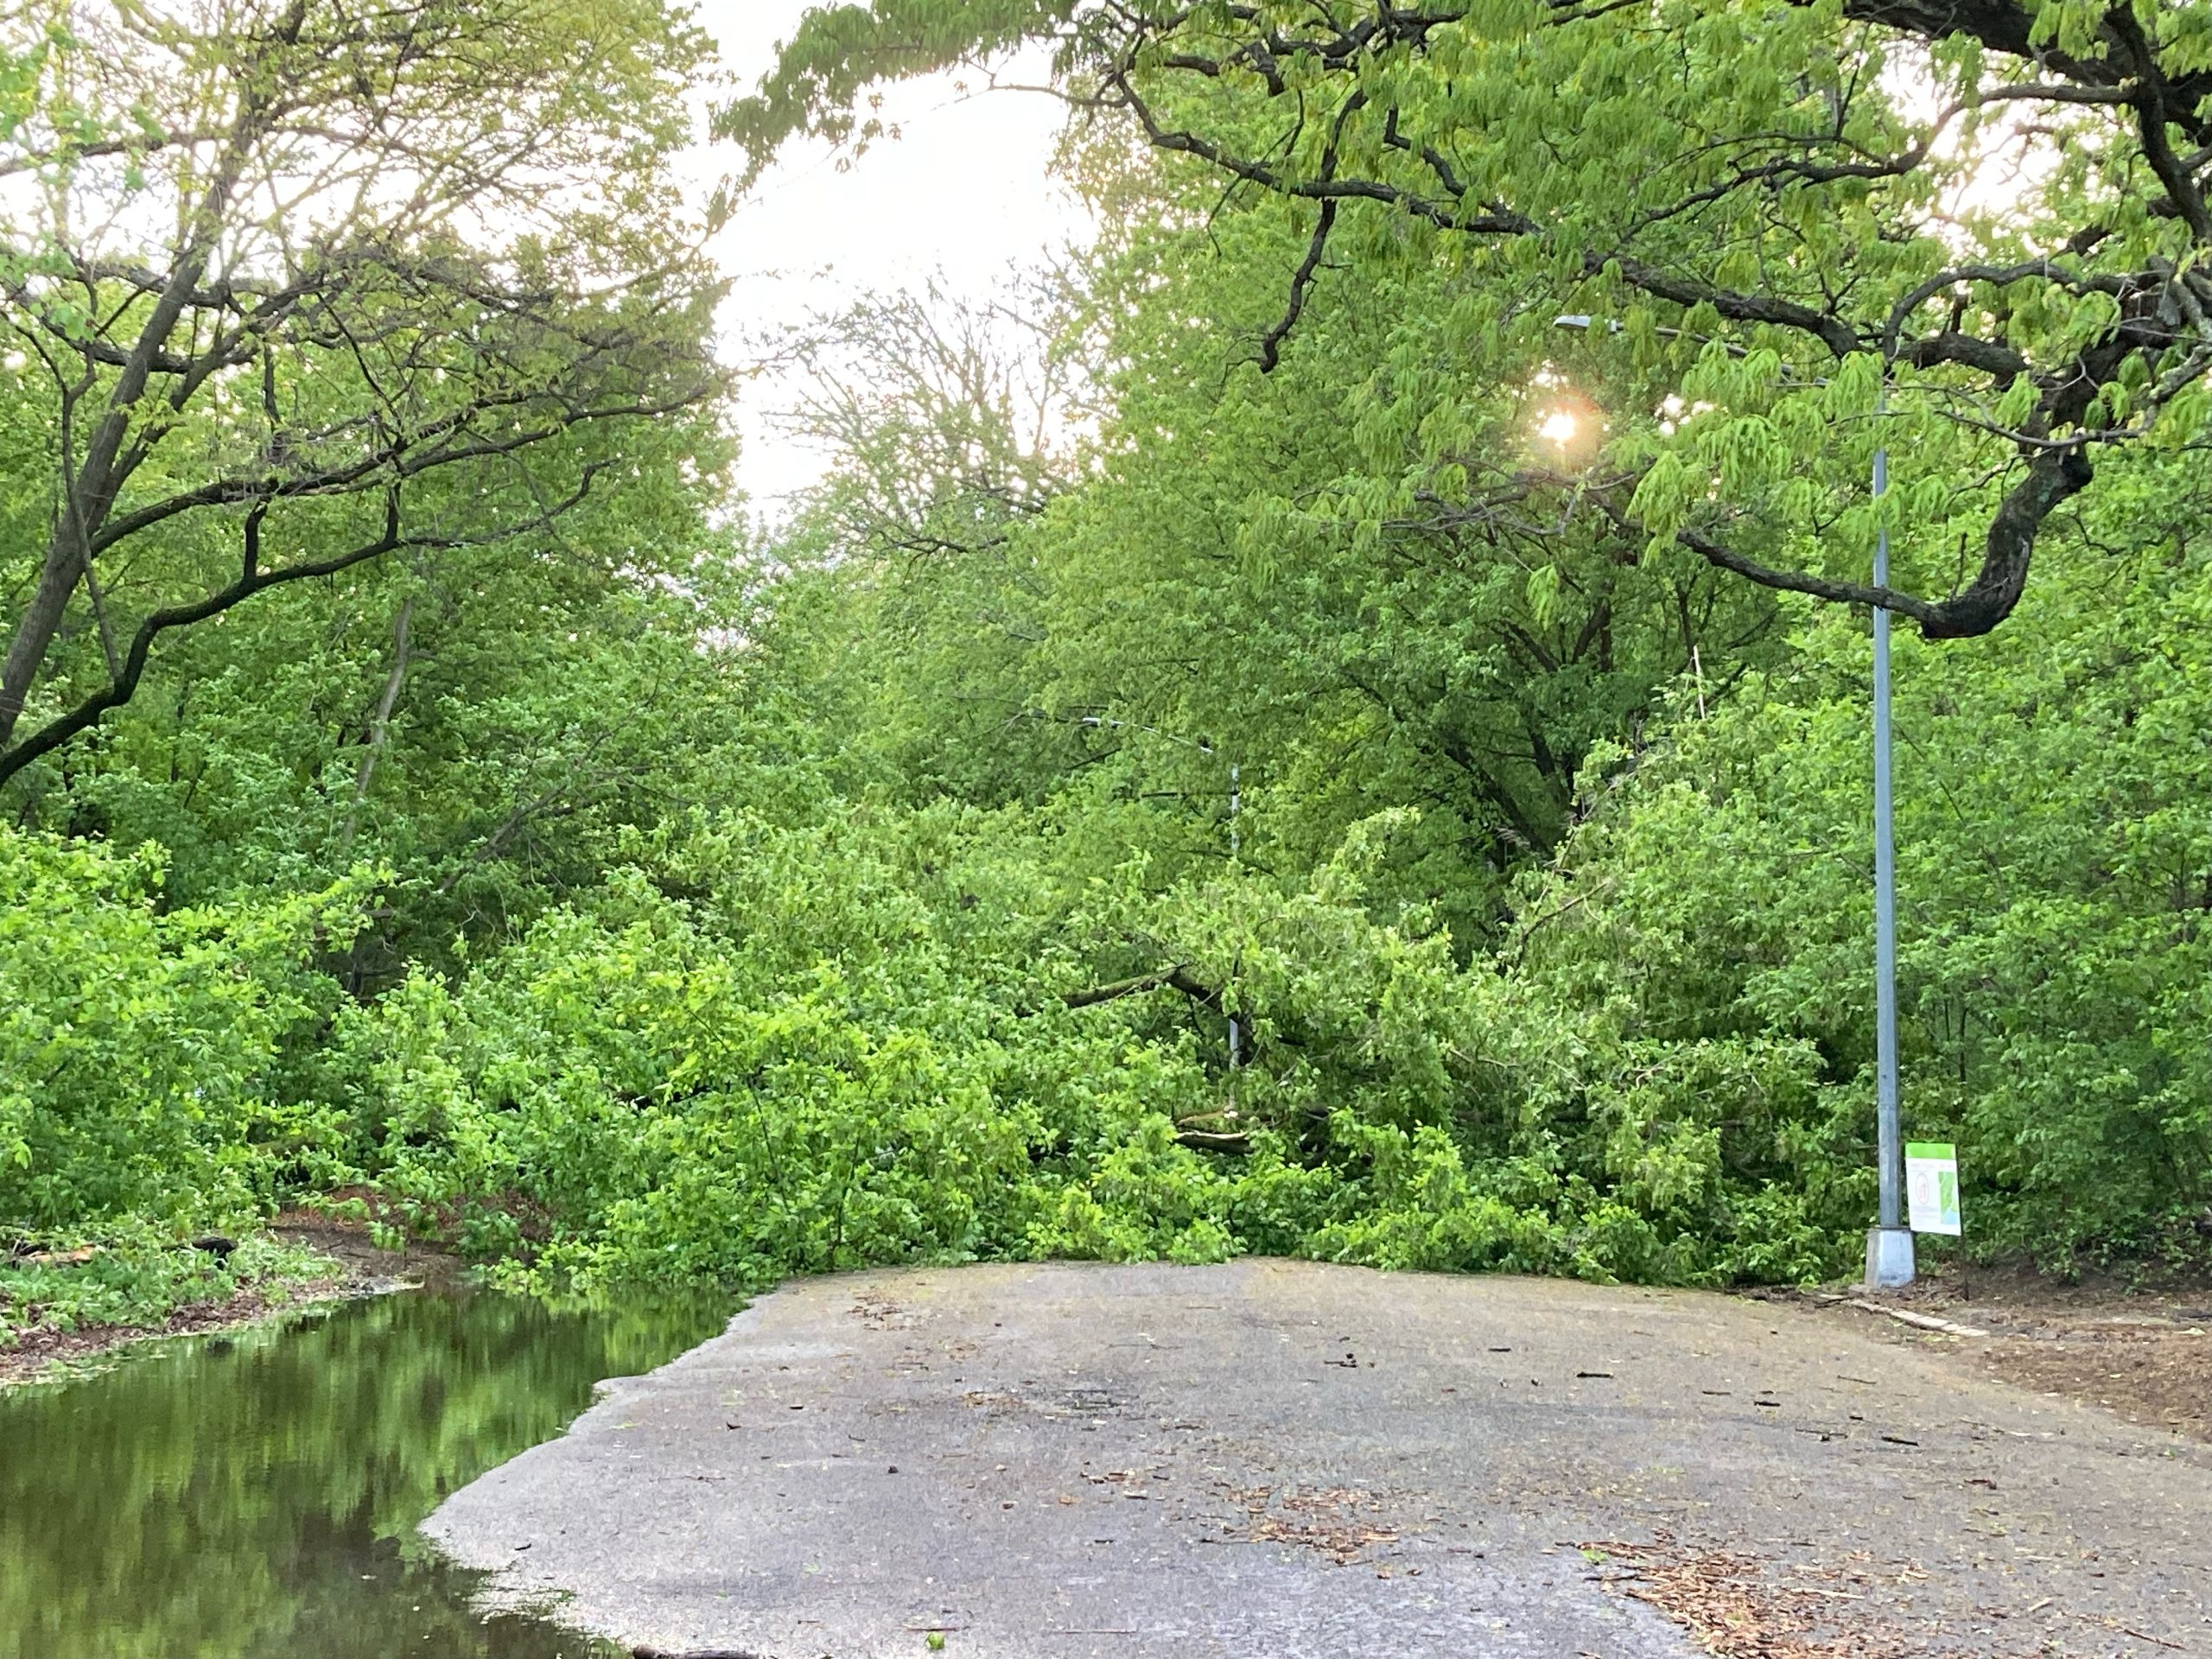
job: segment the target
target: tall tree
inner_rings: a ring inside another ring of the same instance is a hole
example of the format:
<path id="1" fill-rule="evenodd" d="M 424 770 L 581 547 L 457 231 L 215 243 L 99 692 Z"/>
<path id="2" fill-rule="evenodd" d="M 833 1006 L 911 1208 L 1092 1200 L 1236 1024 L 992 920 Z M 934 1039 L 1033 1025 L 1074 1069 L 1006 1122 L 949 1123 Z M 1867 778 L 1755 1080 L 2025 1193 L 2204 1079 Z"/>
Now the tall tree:
<path id="1" fill-rule="evenodd" d="M 1036 718 L 1033 658 L 1045 638 L 1051 537 L 1041 531 L 1050 507 L 1079 477 L 1081 346 L 1067 328 L 1071 297 L 1065 273 L 1036 273 L 1007 282 L 988 298 L 962 299 L 935 279 L 918 289 L 872 295 L 838 312 L 817 316 L 776 343 L 776 355 L 799 369 L 777 423 L 823 455 L 827 470 L 772 537 L 772 557 L 784 572 L 767 604 L 774 617 L 760 645 L 780 678 L 803 686 L 807 725 L 837 758 L 843 787 L 918 801 L 943 792 L 983 803 L 1033 797 L 1085 757 L 1082 729 Z"/>
<path id="2" fill-rule="evenodd" d="M 0 54 L 12 69 L 0 138 L 0 322 L 16 339 L 6 393 L 41 434 L 48 486 L 35 541 L 0 549 L 0 783 L 130 699 L 162 634 L 213 620 L 257 593 L 402 551 L 467 549 L 548 531 L 623 461 L 621 442 L 600 429 L 662 420 L 712 397 L 720 380 L 702 346 L 713 289 L 688 245 L 666 163 L 685 135 L 681 92 L 706 47 L 677 12 L 652 0 L 579 7 L 547 1 L 195 0 L 175 8 L 37 0 L 0 25 Z"/>
<path id="3" fill-rule="evenodd" d="M 779 352 L 797 371 L 791 404 L 772 417 L 785 432 L 824 454 L 829 473 L 804 505 L 844 551 L 919 554 L 969 549 L 1002 540 L 1008 525 L 1037 514 L 1062 489 L 1079 365 L 1056 331 L 1069 299 L 1048 275 L 1038 275 L 987 301 L 963 301 L 934 278 L 918 289 L 870 296 L 840 312 L 817 316 L 779 342 Z"/>
<path id="4" fill-rule="evenodd" d="M 759 160 L 800 130 L 866 143 L 875 130 L 851 105 L 867 83 L 1043 36 L 1058 41 L 1063 88 L 1081 109 L 1132 120 L 1151 144 L 1214 174 L 1233 195 L 1280 200 L 1301 215 L 1305 245 L 1253 356 L 1272 370 L 1332 260 L 1449 264 L 1486 279 L 1445 343 L 1525 367 L 1563 315 L 1596 318 L 1592 352 L 1647 376 L 1614 418 L 1611 464 L 1578 485 L 1580 501 L 1649 539 L 1772 588 L 1889 607 L 1939 639 L 1986 633 L 2012 613 L 2051 516 L 2092 484 L 2094 456 L 2117 444 L 2204 442 L 2212 365 L 2212 7 L 2089 0 L 1831 0 L 1806 4 L 1732 0 L 1657 6 L 1503 0 L 1408 7 L 1371 0 L 1277 0 L 1188 5 L 1179 0 L 884 0 L 810 13 L 758 94 L 726 111 L 721 126 Z M 1929 557 L 1885 588 L 1840 573 L 1818 545 L 1869 539 L 1842 499 L 1862 474 L 1885 389 L 1891 441 L 1976 484 L 1936 484 L 1905 502 L 1947 552 L 1969 527 L 1981 548 L 1955 573 Z M 1407 410 L 1438 434 L 1432 460 L 1457 467 L 1448 418 Z M 1662 428 L 1648 417 L 1668 392 L 1681 400 Z"/>

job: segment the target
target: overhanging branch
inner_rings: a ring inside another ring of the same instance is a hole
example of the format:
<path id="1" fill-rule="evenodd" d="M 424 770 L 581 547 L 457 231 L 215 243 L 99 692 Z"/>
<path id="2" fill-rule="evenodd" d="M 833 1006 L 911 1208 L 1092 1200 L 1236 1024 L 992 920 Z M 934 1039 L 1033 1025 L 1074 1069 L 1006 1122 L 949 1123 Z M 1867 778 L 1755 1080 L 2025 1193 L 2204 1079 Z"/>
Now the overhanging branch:
<path id="1" fill-rule="evenodd" d="M 1897 589 L 1777 569 L 1741 555 L 1706 532 L 1690 527 L 1677 532 L 1677 541 L 1710 563 L 1769 588 L 1803 594 L 1828 601 L 1878 607 L 1913 620 L 1930 640 L 1976 637 L 1991 632 L 2010 615 L 2023 594 L 2039 529 L 2052 511 L 2090 484 L 2094 471 L 2081 448 L 2059 448 L 2038 451 L 2030 459 L 2024 476 L 2006 493 L 1986 532 L 1984 560 L 1973 582 L 1944 600 L 1932 601 Z"/>
<path id="2" fill-rule="evenodd" d="M 572 493 L 525 519 L 480 535 L 463 537 L 404 533 L 398 486 L 387 489 L 383 531 L 375 537 L 339 554 L 264 570 L 260 564 L 261 528 L 267 504 L 258 504 L 247 516 L 238 575 L 226 585 L 197 599 L 156 611 L 142 620 L 120 668 L 105 687 L 0 753 L 0 787 L 28 766 L 97 724 L 105 714 L 126 704 L 136 693 L 156 641 L 166 632 L 205 621 L 270 588 L 316 577 L 333 575 L 403 548 L 432 549 L 494 544 L 544 528 L 585 500 L 598 473 L 609 462 L 595 461 L 585 467 Z"/>

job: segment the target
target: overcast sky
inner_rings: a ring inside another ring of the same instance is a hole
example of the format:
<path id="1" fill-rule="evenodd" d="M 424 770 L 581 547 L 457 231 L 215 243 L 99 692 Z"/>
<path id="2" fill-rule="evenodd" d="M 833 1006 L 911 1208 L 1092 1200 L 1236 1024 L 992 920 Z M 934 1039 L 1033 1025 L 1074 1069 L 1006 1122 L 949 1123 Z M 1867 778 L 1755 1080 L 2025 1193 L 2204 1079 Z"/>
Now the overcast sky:
<path id="1" fill-rule="evenodd" d="M 1027 264 L 1088 232 L 1085 209 L 1046 173 L 1062 112 L 1049 97 L 1011 91 L 961 94 L 950 74 L 887 89 L 885 114 L 903 129 L 899 142 L 880 143 L 843 171 L 824 145 L 794 146 L 740 207 L 715 248 L 734 287 L 723 314 L 726 354 L 741 360 L 747 333 L 795 323 L 868 290 L 916 285 L 938 270 L 957 293 L 988 294 L 1014 263 Z M 763 380 L 748 385 L 739 415 L 745 443 L 739 479 L 760 511 L 773 514 L 787 493 L 818 475 L 819 461 L 808 449 L 768 430 L 763 415 L 789 391 Z M 810 0 L 700 0 L 697 21 L 719 43 L 725 66 L 748 87 L 772 62 L 775 43 L 789 35 Z M 727 147 L 700 146 L 694 171 L 702 181 L 734 169 L 737 157 Z M 1043 80 L 1042 66 L 1017 65 L 1016 78 Z"/>

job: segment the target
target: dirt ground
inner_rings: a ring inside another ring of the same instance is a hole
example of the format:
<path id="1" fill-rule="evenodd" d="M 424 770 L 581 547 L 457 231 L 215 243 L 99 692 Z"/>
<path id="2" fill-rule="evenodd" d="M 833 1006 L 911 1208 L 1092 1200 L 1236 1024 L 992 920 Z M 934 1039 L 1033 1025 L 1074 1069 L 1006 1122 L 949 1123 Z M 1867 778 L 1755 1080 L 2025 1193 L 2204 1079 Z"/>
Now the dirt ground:
<path id="1" fill-rule="evenodd" d="M 2212 1444 L 2212 1285 L 2139 1290 L 2108 1283 L 2062 1284 L 2020 1268 L 1953 1268 L 1925 1277 L 1907 1290 L 1872 1297 L 1849 1287 L 1806 1299 L 1878 1331 L 1884 1339 L 1936 1355 L 1949 1364 L 2051 1398 L 2096 1407 L 2126 1421 L 2178 1439 Z M 1699 1632 L 1720 1659 L 1906 1659 L 1876 1643 L 1806 1639 L 1795 1632 L 1816 1630 L 1821 1609 L 1777 1600 L 1772 1581 L 1722 1556 L 1719 1564 L 1694 1554 L 1662 1559 L 1629 1590 Z M 2120 1639 L 2114 1652 L 2184 1651 L 2183 1645 L 2108 1617 L 2090 1616 L 2076 1641 L 2101 1630 Z M 1955 1330 L 1933 1330 L 1895 1318 L 1901 1313 L 1942 1321 Z"/>
<path id="2" fill-rule="evenodd" d="M 1821 1291 L 1758 1293 L 1763 1299 L 1810 1304 L 1874 1327 L 1886 1339 L 1946 1357 L 1954 1363 L 2039 1394 L 2098 1406 L 2132 1423 L 2212 1444 L 2212 1285 L 2144 1290 L 2098 1283 L 2065 1285 L 2018 1269 L 1952 1268 L 1923 1279 L 1909 1289 L 1871 1298 L 1854 1287 L 1838 1287 Z M 1960 1326 L 1958 1332 L 1928 1329 L 1872 1312 L 1866 1302 Z"/>
<path id="3" fill-rule="evenodd" d="M 444 1249 L 415 1242 L 397 1251 L 382 1249 L 371 1243 L 366 1224 L 357 1221 L 337 1220 L 308 1211 L 286 1211 L 277 1217 L 270 1230 L 287 1242 L 318 1250 L 342 1265 L 349 1280 L 375 1284 L 395 1280 L 427 1283 L 443 1283 L 464 1269 L 460 1259 Z"/>
<path id="4" fill-rule="evenodd" d="M 2130 1423 L 2212 1444 L 2212 1285 L 2146 1291 L 2109 1284 L 2063 1285 L 2028 1270 L 1955 1268 L 1925 1277 L 1909 1289 L 1871 1296 L 1856 1286 L 1752 1292 L 1753 1299 L 1819 1309 L 1878 1338 L 2046 1397 L 2098 1407 Z M 1600 1543 L 1605 1578 L 1694 1632 L 1713 1659 L 1916 1659 L 1916 1639 L 1859 1619 L 1837 1624 L 1845 1604 L 1880 1603 L 1884 1580 L 1859 1564 L 1823 1569 L 1815 1582 L 1779 1581 L 1751 1554 L 1688 1546 L 1662 1533 L 1651 1544 Z M 2117 1621 L 2075 1614 L 2074 1642 L 2103 1632 L 2121 1638 L 2118 1651 L 2183 1650 L 2178 1644 Z M 1943 1322 L 1951 1331 L 1906 1323 L 1898 1313 Z"/>

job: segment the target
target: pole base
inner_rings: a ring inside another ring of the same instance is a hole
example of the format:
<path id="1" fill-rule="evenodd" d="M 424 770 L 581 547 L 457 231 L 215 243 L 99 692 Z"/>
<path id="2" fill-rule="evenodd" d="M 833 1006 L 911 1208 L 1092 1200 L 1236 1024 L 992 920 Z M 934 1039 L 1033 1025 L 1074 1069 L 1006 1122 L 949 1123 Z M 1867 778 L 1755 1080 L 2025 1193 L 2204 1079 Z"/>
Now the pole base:
<path id="1" fill-rule="evenodd" d="M 1866 1264 L 1866 1286 L 1871 1289 L 1897 1288 L 1911 1284 L 1916 1278 L 1915 1237 L 1910 1228 L 1875 1228 L 1868 1230 Z"/>

